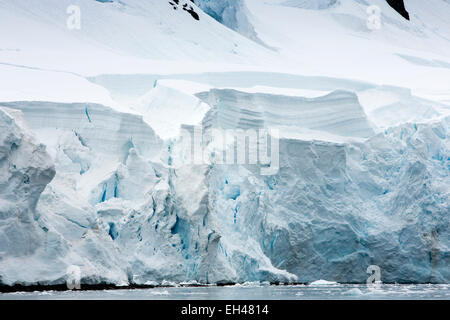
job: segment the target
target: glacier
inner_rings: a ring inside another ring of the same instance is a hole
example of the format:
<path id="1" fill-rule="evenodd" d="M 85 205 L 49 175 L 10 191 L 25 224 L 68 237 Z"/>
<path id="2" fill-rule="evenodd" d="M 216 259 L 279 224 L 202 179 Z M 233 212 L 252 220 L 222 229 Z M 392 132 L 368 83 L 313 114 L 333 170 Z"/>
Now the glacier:
<path id="1" fill-rule="evenodd" d="M 82 285 L 149 286 L 191 284 L 229 284 L 250 282 L 280 284 L 325 282 L 366 283 L 368 265 L 380 266 L 383 283 L 450 283 L 450 239 L 450 86 L 450 43 L 444 32 L 449 29 L 450 4 L 443 0 L 430 0 L 430 7 L 417 0 L 404 2 L 410 16 L 409 22 L 392 9 L 385 0 L 373 0 L 382 11 L 382 29 L 374 31 L 366 28 L 368 2 L 362 1 L 250 0 L 188 1 L 198 15 L 198 20 L 166 1 L 121 0 L 111 1 L 79 0 L 83 25 L 80 30 L 65 30 L 66 8 L 72 1 L 48 0 L 39 6 L 30 1 L 18 2 L 0 0 L 0 37 L 0 187 L 0 287 L 19 285 L 53 286 L 67 283 L 69 268 L 80 267 Z M 277 129 L 279 133 L 279 169 L 270 175 L 261 175 L 261 164 L 186 163 L 183 131 L 200 130 L 202 147 L 210 157 L 217 147 L 209 134 L 211 129 L 243 131 Z"/>
<path id="2" fill-rule="evenodd" d="M 5 110 L 12 110 L 31 125 L 37 137 L 46 143 L 46 179 L 35 188 L 35 207 L 28 208 L 28 221 L 20 223 L 21 235 L 31 228 L 34 236 L 41 241 L 23 252 L 13 245 L 18 233 L 4 232 L 6 245 L 2 262 L 2 280 L 3 284 L 28 283 L 54 284 L 63 281 L 69 265 L 82 265 L 83 283 L 162 284 L 166 279 L 174 282 L 229 283 L 250 281 L 289 282 L 308 282 L 323 278 L 344 282 L 365 282 L 365 266 L 375 264 L 382 268 L 384 282 L 448 282 L 448 183 L 450 167 L 448 134 L 450 127 L 450 117 L 428 124 L 407 124 L 388 129 L 363 141 L 342 142 L 305 140 L 284 135 L 280 141 L 280 172 L 273 176 L 261 176 L 254 166 L 186 165 L 173 169 L 167 164 L 170 157 L 177 158 L 176 140 L 166 145 L 154 137 L 154 143 L 148 140 L 152 132 L 139 116 L 127 116 L 126 124 L 114 129 L 115 138 L 108 143 L 99 133 L 112 136 L 101 126 L 121 114 L 109 118 L 106 107 L 99 113 L 100 106 L 90 106 L 91 123 L 86 116 L 84 105 L 21 103 L 5 103 Z M 32 273 L 17 268 L 17 263 L 36 258 Z M 5 218 L 18 214 L 4 204 Z M 214 104 L 205 118 L 218 117 Z M 2 228 L 10 230 L 8 219 L 3 219 Z M 3 147 L 12 153 L 14 141 Z M 281 96 L 273 96 L 270 100 L 280 104 Z M 8 157 L 4 165 L 12 166 L 13 160 Z M 51 107 L 54 118 L 45 117 Z M 44 260 L 54 261 L 50 270 Z M 14 258 L 5 250 L 14 248 Z M 212 120 L 205 120 L 203 125 L 210 126 Z M 147 130 L 146 139 L 138 137 Z M 56 163 L 54 168 L 49 153 Z M 13 189 L 16 195 L 22 189 Z"/>

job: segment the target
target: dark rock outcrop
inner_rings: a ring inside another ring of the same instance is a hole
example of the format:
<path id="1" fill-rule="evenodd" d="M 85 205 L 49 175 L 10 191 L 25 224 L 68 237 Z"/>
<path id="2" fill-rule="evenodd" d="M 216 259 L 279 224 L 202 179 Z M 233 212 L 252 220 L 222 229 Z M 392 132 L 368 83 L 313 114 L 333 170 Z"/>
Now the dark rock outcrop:
<path id="1" fill-rule="evenodd" d="M 388 4 L 407 20 L 410 20 L 409 14 L 405 7 L 404 2 L 403 0 L 386 0 Z"/>

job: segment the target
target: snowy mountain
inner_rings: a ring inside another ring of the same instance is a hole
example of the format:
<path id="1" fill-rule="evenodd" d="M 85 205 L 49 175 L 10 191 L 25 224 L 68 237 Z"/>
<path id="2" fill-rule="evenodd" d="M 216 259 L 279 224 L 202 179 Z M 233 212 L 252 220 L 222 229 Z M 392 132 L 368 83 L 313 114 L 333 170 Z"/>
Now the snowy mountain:
<path id="1" fill-rule="evenodd" d="M 384 0 L 195 0 L 0 0 L 0 285 L 65 284 L 70 266 L 81 268 L 82 284 L 157 285 L 174 283 L 310 282 L 321 279 L 346 283 L 366 283 L 368 265 L 379 265 L 384 283 L 449 283 L 450 141 L 450 3 L 446 0 L 404 0 L 404 8 Z M 250 148 L 240 164 L 238 151 L 232 163 L 220 163 L 220 156 L 235 148 L 214 138 L 213 131 L 244 132 Z M 185 147 L 198 133 L 205 162 L 185 162 L 192 148 Z M 258 152 L 258 160 L 272 156 L 267 162 L 251 163 L 252 139 L 267 147 L 265 155 Z M 260 137 L 268 131 L 267 141 Z"/>

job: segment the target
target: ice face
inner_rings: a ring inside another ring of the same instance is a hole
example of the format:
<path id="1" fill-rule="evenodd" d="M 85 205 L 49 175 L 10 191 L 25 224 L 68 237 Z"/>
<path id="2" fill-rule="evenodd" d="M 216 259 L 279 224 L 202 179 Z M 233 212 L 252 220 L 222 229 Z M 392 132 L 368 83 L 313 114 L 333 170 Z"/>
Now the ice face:
<path id="1" fill-rule="evenodd" d="M 7 210 L 11 195 L 3 194 L 2 199 L 5 216 L 29 216 L 18 228 L 34 239 L 26 244 L 7 239 L 2 240 L 2 283 L 60 283 L 65 281 L 67 267 L 74 265 L 82 267 L 83 283 L 113 283 L 160 284 L 166 281 L 179 282 L 190 281 L 216 283 L 255 281 L 288 282 L 310 282 L 318 279 L 365 283 L 367 265 L 378 265 L 383 271 L 383 280 L 389 282 L 448 282 L 448 234 L 449 118 L 425 124 L 405 124 L 387 130 L 362 141 L 332 142 L 283 137 L 280 141 L 280 170 L 276 175 L 263 176 L 251 165 L 187 165 L 171 168 L 169 159 L 177 160 L 178 140 L 161 143 L 140 117 L 111 112 L 104 107 L 79 105 L 23 103 L 7 104 L 16 109 L 3 116 L 5 123 L 11 123 L 5 132 L 4 149 L 12 150 L 14 145 L 22 146 L 23 135 L 9 114 L 22 112 L 25 120 L 48 145 L 47 149 L 56 165 L 56 177 L 48 155 L 47 165 L 39 165 L 47 178 L 33 188 L 32 206 L 22 212 Z M 223 106 L 213 103 L 206 126 L 222 118 L 216 111 Z M 281 96 L 257 96 L 268 109 Z M 116 130 L 108 148 L 102 145 L 98 136 L 109 137 L 108 130 Z M 233 101 L 237 92 L 221 91 L 222 101 Z M 103 123 L 115 124 L 119 119 L 128 119 L 125 126 L 106 128 Z M 12 191 L 10 183 L 5 190 L 19 196 L 25 182 Z M 3 237 L 11 235 L 12 226 L 5 219 Z M 26 265 L 33 273 L 17 267 L 25 259 L 31 263 Z M 54 118 L 48 120 L 43 116 L 53 107 Z M 227 125 L 237 127 L 250 122 L 238 121 Z M 333 98 L 328 106 L 340 109 Z M 282 119 L 283 113 L 278 110 L 278 116 L 267 119 Z M 12 155 L 4 165 L 12 166 Z M 145 131 L 148 140 L 138 138 Z M 50 266 L 44 262 L 49 259 L 56 262 Z M 240 102 L 249 107 L 247 99 Z M 298 103 L 313 100 L 293 100 Z M 13 175 L 22 180 L 25 175 Z"/>
<path id="2" fill-rule="evenodd" d="M 322 278 L 343 282 L 360 282 L 365 276 L 365 268 L 372 264 L 379 265 L 383 272 L 383 281 L 396 282 L 407 282 L 414 278 L 421 282 L 448 282 L 448 271 L 444 266 L 448 261 L 448 191 L 448 161 L 443 160 L 442 154 L 448 154 L 448 142 L 441 139 L 443 131 L 448 132 L 448 120 L 430 127 L 409 125 L 374 137 L 361 145 L 343 145 L 296 141 L 281 141 L 280 173 L 276 176 L 260 180 L 258 188 L 253 187 L 249 193 L 241 184 L 241 195 L 235 206 L 238 210 L 238 224 L 254 226 L 256 211 L 262 216 L 260 228 L 249 233 L 258 236 L 265 254 L 270 258 L 273 265 L 297 275 L 302 283 Z M 231 209 L 228 220 L 232 224 Z M 250 203 L 259 204 L 249 208 Z"/>
<path id="3" fill-rule="evenodd" d="M 214 166 L 209 172 L 209 198 L 223 230 L 222 242 L 225 254 L 236 258 L 236 253 L 244 246 L 249 253 L 259 250 L 269 259 L 272 266 L 286 271 L 297 276 L 297 281 L 308 282 L 323 278 L 341 282 L 362 282 L 367 278 L 366 269 L 368 265 L 378 265 L 383 271 L 383 280 L 390 282 L 408 282 L 412 280 L 420 282 L 448 282 L 448 238 L 449 150 L 448 138 L 449 122 L 448 118 L 427 124 L 404 124 L 372 136 L 363 142 L 338 143 L 285 138 L 280 141 L 280 171 L 276 176 L 262 177 L 251 167 Z M 255 115 L 250 112 L 237 112 L 234 116 L 222 117 L 217 109 L 234 100 L 235 94 L 231 93 L 229 97 L 223 97 L 212 112 L 208 124 L 214 123 L 223 124 L 219 119 L 232 119 L 232 125 L 246 127 L 251 121 L 240 120 L 236 116 Z M 250 103 L 243 99 L 239 101 L 249 110 Z M 236 105 L 232 105 L 225 110 L 235 110 Z M 333 102 L 333 107 L 340 108 Z"/>
<path id="4" fill-rule="evenodd" d="M 368 2 L 362 1 L 313 1 L 261 0 L 197 2 L 214 20 L 197 8 L 199 21 L 165 1 L 103 1 L 81 0 L 83 22 L 80 31 L 66 30 L 64 15 L 70 0 L 48 0 L 46 7 L 2 0 L 2 33 L 0 102 L 0 125 L 0 284 L 63 284 L 69 267 L 80 267 L 83 283 L 139 284 L 261 282 L 311 282 L 315 280 L 366 283 L 368 265 L 378 265 L 384 282 L 449 282 L 449 150 L 448 39 L 444 36 L 448 26 L 448 1 L 408 1 L 412 21 L 406 21 L 382 0 L 374 1 L 383 11 L 383 29 L 376 31 L 366 28 Z M 280 129 L 279 170 L 263 176 L 258 165 L 184 164 L 179 127 L 199 126 L 206 135 L 207 129 Z"/>
<path id="5" fill-rule="evenodd" d="M 359 104 L 357 96 L 353 92 L 335 91 L 328 95 L 316 98 L 307 98 L 265 94 L 254 94 L 231 90 L 220 90 L 214 89 L 207 93 L 199 93 L 198 96 L 216 107 L 213 127 L 228 128 L 252 129 L 259 128 L 283 128 L 287 131 L 298 131 L 302 129 L 308 129 L 326 132 L 332 134 L 365 138 L 371 136 L 374 132 L 370 125 L 362 108 Z"/>
<path id="6" fill-rule="evenodd" d="M 30 135 L 28 130 L 24 127 L 20 112 L 6 108 L 0 108 L 0 165 L 1 169 L 0 180 L 0 262 L 2 271 L 0 277 L 2 282 L 6 283 L 19 279 L 16 275 L 20 272 L 14 262 L 24 257 L 31 257 L 39 254 L 45 239 L 46 231 L 37 224 L 38 215 L 36 211 L 36 206 L 40 196 L 46 186 L 53 178 L 55 174 L 55 168 L 46 150 L 44 145 L 40 144 Z"/>

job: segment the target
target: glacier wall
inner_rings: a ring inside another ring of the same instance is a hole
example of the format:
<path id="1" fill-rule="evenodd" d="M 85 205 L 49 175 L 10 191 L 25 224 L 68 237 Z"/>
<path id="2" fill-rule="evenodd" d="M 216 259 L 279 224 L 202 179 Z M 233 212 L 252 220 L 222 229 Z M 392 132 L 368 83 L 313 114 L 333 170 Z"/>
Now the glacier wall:
<path id="1" fill-rule="evenodd" d="M 256 253 L 242 252 L 240 256 L 253 262 L 238 272 L 230 259 L 217 254 L 223 249 L 217 227 L 221 223 L 212 215 L 207 193 L 207 167 L 183 167 L 176 170 L 171 169 L 173 142 L 162 142 L 140 116 L 119 113 L 99 105 L 21 102 L 3 104 L 16 111 L 23 113 L 23 117 L 38 138 L 46 143 L 48 153 L 55 164 L 56 174 L 40 195 L 31 225 L 39 230 L 40 237 L 49 241 L 32 242 L 39 250 L 31 254 L 14 257 L 8 252 L 2 252 L 0 263 L 0 275 L 2 284 L 40 284 L 44 285 L 65 283 L 68 268 L 73 265 L 80 266 L 84 284 L 106 283 L 159 285 L 169 282 L 179 282 L 223 283 L 265 279 L 291 281 L 295 279 L 294 275 L 272 267 L 269 261 L 260 250 Z M 15 244 L 7 242 L 8 249 L 15 250 Z"/>
<path id="2" fill-rule="evenodd" d="M 347 130 L 333 131 L 335 135 L 359 137 L 361 131 L 352 128 L 365 128 L 368 139 L 344 142 L 324 141 L 285 137 L 280 140 L 280 172 L 274 176 L 260 176 L 255 167 L 215 165 L 210 171 L 210 197 L 216 214 L 220 217 L 224 247 L 230 256 L 232 249 L 244 247 L 250 243 L 256 243 L 274 266 L 297 276 L 297 281 L 309 282 L 322 278 L 340 282 L 365 282 L 367 265 L 379 265 L 383 274 L 383 281 L 407 283 L 411 281 L 447 283 L 449 279 L 448 265 L 449 261 L 449 163 L 449 117 L 426 124 L 409 123 L 390 128 L 378 134 L 373 133 L 358 103 L 351 93 L 339 92 L 319 98 L 307 99 L 243 93 L 227 90 L 212 90 L 198 95 L 211 103 L 213 108 L 204 120 L 205 129 L 210 127 L 237 128 L 243 129 L 279 125 L 282 118 L 299 129 L 315 122 L 302 110 L 314 110 L 322 125 L 338 122 L 347 117 L 353 120 L 342 126 Z M 326 112 L 320 112 L 320 103 L 328 100 Z M 315 129 L 327 131 L 336 126 L 331 125 Z M 271 109 L 270 117 L 260 116 Z M 306 102 L 309 107 L 301 108 Z"/>
<path id="3" fill-rule="evenodd" d="M 195 7 L 195 15 L 183 11 L 184 0 L 174 7 L 167 1 L 117 0 L 78 0 L 82 13 L 82 29 L 69 31 L 66 26 L 68 0 L 24 1 L 0 0 L 0 19 L 8 28 L 1 28 L 1 101 L 18 101 L 0 104 L 0 285 L 65 284 L 70 266 L 80 266 L 83 284 L 162 285 L 173 283 L 311 282 L 322 278 L 331 281 L 366 283 L 368 265 L 379 265 L 383 282 L 449 283 L 449 201 L 450 179 L 448 70 L 448 0 L 408 1 L 406 9 L 411 12 L 411 21 L 405 21 L 383 0 L 370 1 L 302 0 L 195 0 L 206 13 L 238 33 L 224 27 Z M 280 130 L 280 170 L 272 176 L 262 176 L 257 165 L 183 164 L 183 141 L 177 132 L 181 125 L 201 125 L 208 149 L 207 128 L 244 129 L 276 128 Z M 382 8 L 383 29 L 367 30 L 367 6 L 373 2 Z M 71 103 L 75 101 L 103 101 L 121 110 L 94 103 Z"/>
<path id="4" fill-rule="evenodd" d="M 282 128 L 286 131 L 298 131 L 305 128 L 343 136 L 348 136 L 365 138 L 372 136 L 374 132 L 361 106 L 355 93 L 348 91 L 335 91 L 322 97 L 310 98 L 254 93 L 248 93 L 227 89 L 213 89 L 208 92 L 197 94 L 200 98 L 215 107 L 212 126 L 225 129 L 234 128 L 246 129 L 253 128 Z"/>
<path id="5" fill-rule="evenodd" d="M 448 283 L 449 243 L 448 233 L 449 193 L 448 183 L 449 173 L 448 142 L 442 138 L 448 135 L 449 124 L 448 120 L 429 126 L 406 125 L 376 136 L 361 144 L 342 144 L 308 141 L 280 140 L 280 173 L 271 177 L 258 177 L 255 172 L 244 174 L 242 169 L 230 173 L 228 168 L 215 174 L 221 179 L 211 192 L 217 195 L 219 204 L 217 214 L 221 213 L 231 230 L 225 232 L 229 237 L 229 242 L 235 242 L 240 233 L 251 235 L 274 266 L 297 275 L 300 282 L 310 282 L 320 278 L 341 282 L 364 282 L 367 266 L 374 264 L 381 267 L 383 281 L 407 283 L 411 281 Z M 219 191 L 226 183 L 240 186 L 240 196 L 234 200 Z M 237 212 L 236 223 L 233 218 L 233 212 Z"/>
<path id="6" fill-rule="evenodd" d="M 449 283 L 449 228 L 450 117 L 425 123 L 406 123 L 374 134 L 354 93 L 342 91 L 311 99 L 246 93 L 233 90 L 213 90 L 198 95 L 211 105 L 203 121 L 205 131 L 212 126 L 243 129 L 288 124 L 305 128 L 317 122 L 305 112 L 314 108 L 320 123 L 329 124 L 313 129 L 343 139 L 307 139 L 286 134 L 280 138 L 280 171 L 274 176 L 261 176 L 258 167 L 253 165 L 185 164 L 180 160 L 182 144 L 179 139 L 161 140 L 141 116 L 121 113 L 100 105 L 25 102 L 3 103 L 1 139 L 0 228 L 0 282 L 5 285 L 18 284 L 61 284 L 67 280 L 67 268 L 73 265 L 80 266 L 83 284 L 109 283 L 119 285 L 136 284 L 157 285 L 173 283 L 241 283 L 246 281 L 293 282 L 309 282 L 320 279 L 342 282 L 365 283 L 367 266 L 374 264 L 381 267 L 383 282 Z"/>

